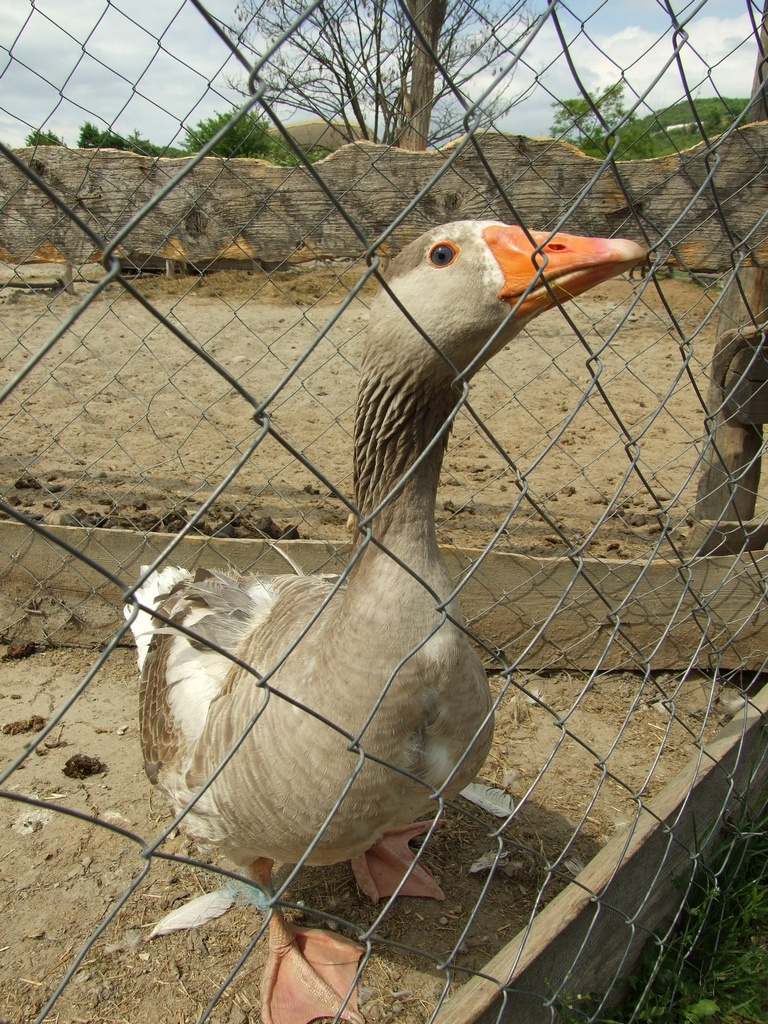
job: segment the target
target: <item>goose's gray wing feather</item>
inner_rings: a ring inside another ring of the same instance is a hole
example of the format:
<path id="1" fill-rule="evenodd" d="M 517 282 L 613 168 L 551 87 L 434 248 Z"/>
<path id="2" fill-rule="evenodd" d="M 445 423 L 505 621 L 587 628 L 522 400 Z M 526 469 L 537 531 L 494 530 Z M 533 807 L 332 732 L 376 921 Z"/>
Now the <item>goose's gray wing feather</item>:
<path id="1" fill-rule="evenodd" d="M 140 698 L 140 732 L 147 775 L 154 784 L 160 783 L 163 768 L 178 769 L 202 731 L 211 701 L 221 692 L 232 664 L 227 654 L 234 655 L 243 638 L 269 615 L 275 596 L 271 577 L 239 581 L 214 570 L 198 569 L 194 577 L 188 571 L 170 568 L 153 575 L 137 593 L 138 602 L 160 614 L 162 618 L 141 611 L 132 623 L 137 645 L 141 675 Z M 191 636 L 174 627 L 170 622 L 190 631 Z"/>

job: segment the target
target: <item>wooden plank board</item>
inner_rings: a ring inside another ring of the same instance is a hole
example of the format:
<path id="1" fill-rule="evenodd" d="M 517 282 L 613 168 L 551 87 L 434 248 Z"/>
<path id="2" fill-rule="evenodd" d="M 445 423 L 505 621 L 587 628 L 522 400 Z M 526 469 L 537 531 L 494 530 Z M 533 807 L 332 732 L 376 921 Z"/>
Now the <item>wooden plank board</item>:
<path id="1" fill-rule="evenodd" d="M 714 555 L 737 554 L 743 549 L 751 551 L 760 551 L 768 545 L 768 524 L 761 519 L 734 521 L 722 517 L 716 520 L 695 520 L 688 540 L 687 551 L 704 555 Z"/>
<path id="2" fill-rule="evenodd" d="M 691 761 L 639 814 L 630 831 L 611 840 L 569 886 L 535 918 L 530 929 L 520 933 L 482 969 L 487 978 L 473 978 L 442 1006 L 435 1020 L 437 1024 L 550 1024 L 555 1016 L 549 1004 L 556 995 L 564 999 L 570 995 L 595 993 L 602 997 L 612 989 L 614 1004 L 621 991 L 620 980 L 631 974 L 647 937 L 665 932 L 681 903 L 696 855 L 711 849 L 729 807 L 739 816 L 742 797 L 756 806 L 764 799 L 768 773 L 767 719 L 768 689 L 764 687 L 743 714 L 737 715 L 702 753 Z"/>
<path id="3" fill-rule="evenodd" d="M 601 163 L 566 143 L 494 132 L 483 132 L 467 145 L 461 139 L 433 152 L 415 153 L 363 142 L 346 145 L 313 167 L 332 195 L 343 197 L 344 217 L 308 169 L 273 165 L 257 159 L 206 157 L 137 224 L 118 250 L 137 264 L 152 256 L 204 266 L 221 259 L 271 263 L 357 257 L 399 216 L 406 202 L 424 187 L 458 149 L 456 159 L 387 242 L 393 252 L 430 226 L 461 218 L 497 218 L 544 230 L 555 225 L 584 188 L 589 192 L 569 215 L 562 230 L 591 235 L 623 235 L 651 245 L 664 237 L 663 257 L 691 271 L 731 271 L 734 240 L 749 238 L 749 248 L 759 262 L 768 261 L 768 223 L 760 221 L 768 203 L 768 182 L 763 171 L 768 158 L 768 122 L 743 127 L 713 143 L 716 162 L 703 144 L 685 152 L 649 160 L 626 161 L 619 164 L 621 183 L 608 168 L 593 182 Z M 185 159 L 151 157 L 120 151 L 42 147 L 18 150 L 19 156 L 52 188 L 105 243 L 189 162 Z M 0 191 L 7 197 L 0 211 L 0 259 L 10 263 L 69 261 L 77 265 L 99 259 L 102 251 L 9 161 L 0 162 Z"/>
<path id="4" fill-rule="evenodd" d="M 762 669 L 768 644 L 768 609 L 763 594 L 768 555 L 759 551 L 750 556 L 702 558 L 685 565 L 660 558 L 651 562 L 592 559 L 539 558 L 495 551 L 476 564 L 480 552 L 445 547 L 441 551 L 460 590 L 461 604 L 470 629 L 486 645 L 524 668 L 641 669 L 650 664 L 654 670 L 682 668 L 692 663 L 706 670 L 715 659 L 723 668 Z M 175 544 L 173 535 L 71 527 L 47 527 L 50 539 L 20 523 L 0 523 L 0 630 L 11 640 L 72 645 L 103 645 L 121 622 L 122 588 L 57 544 L 57 540 L 70 545 L 127 585 L 137 579 L 142 567 L 166 552 L 169 562 L 194 569 L 198 564 L 225 570 L 269 573 L 293 571 L 278 551 L 283 550 L 306 572 L 340 572 L 347 563 L 350 550 L 319 541 L 262 541 L 189 537 Z"/>

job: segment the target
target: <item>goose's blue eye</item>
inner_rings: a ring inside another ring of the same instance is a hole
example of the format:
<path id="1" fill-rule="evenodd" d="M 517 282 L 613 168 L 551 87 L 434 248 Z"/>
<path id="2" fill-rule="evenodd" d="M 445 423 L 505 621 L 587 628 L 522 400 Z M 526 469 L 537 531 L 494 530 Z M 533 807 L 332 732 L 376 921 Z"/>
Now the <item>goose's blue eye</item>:
<path id="1" fill-rule="evenodd" d="M 452 263 L 458 254 L 458 250 L 454 245 L 443 242 L 437 244 L 431 249 L 429 254 L 431 262 L 438 267 L 442 267 L 447 266 Z"/>

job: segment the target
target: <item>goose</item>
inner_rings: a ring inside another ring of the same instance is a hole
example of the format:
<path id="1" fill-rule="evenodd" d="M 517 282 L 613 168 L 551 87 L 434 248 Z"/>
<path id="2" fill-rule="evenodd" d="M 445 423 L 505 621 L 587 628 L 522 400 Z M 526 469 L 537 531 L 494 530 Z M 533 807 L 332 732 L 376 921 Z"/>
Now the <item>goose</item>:
<path id="1" fill-rule="evenodd" d="M 371 306 L 354 423 L 354 490 L 359 519 L 357 544 L 344 582 L 291 573 L 238 579 L 204 569 L 193 575 L 172 565 L 149 577 L 126 607 L 136 638 L 140 672 L 140 730 L 146 774 L 179 812 L 193 801 L 183 823 L 194 838 L 218 849 L 253 882 L 268 918 L 269 956 L 261 986 L 263 1024 L 302 1024 L 326 1016 L 362 1024 L 355 986 L 362 946 L 324 928 L 297 928 L 286 920 L 270 888 L 273 863 L 325 865 L 351 860 L 362 888 L 371 895 L 442 895 L 435 879 L 408 851 L 408 839 L 437 825 L 439 799 L 453 797 L 477 775 L 492 742 L 491 700 L 485 670 L 467 640 L 453 582 L 439 553 L 434 523 L 436 494 L 447 434 L 465 382 L 537 315 L 640 262 L 646 254 L 634 241 L 531 232 L 495 221 L 458 221 L 432 229 L 411 243 L 393 260 Z"/>

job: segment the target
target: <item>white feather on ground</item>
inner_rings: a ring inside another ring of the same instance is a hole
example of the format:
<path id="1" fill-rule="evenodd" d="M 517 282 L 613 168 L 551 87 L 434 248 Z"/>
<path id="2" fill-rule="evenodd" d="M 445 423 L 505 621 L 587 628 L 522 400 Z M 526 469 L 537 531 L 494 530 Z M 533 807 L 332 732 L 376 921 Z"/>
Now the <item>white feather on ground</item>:
<path id="1" fill-rule="evenodd" d="M 506 818 L 514 812 L 515 806 L 514 798 L 505 791 L 483 783 L 471 783 L 460 792 L 461 796 L 490 813 L 502 818 Z"/>

